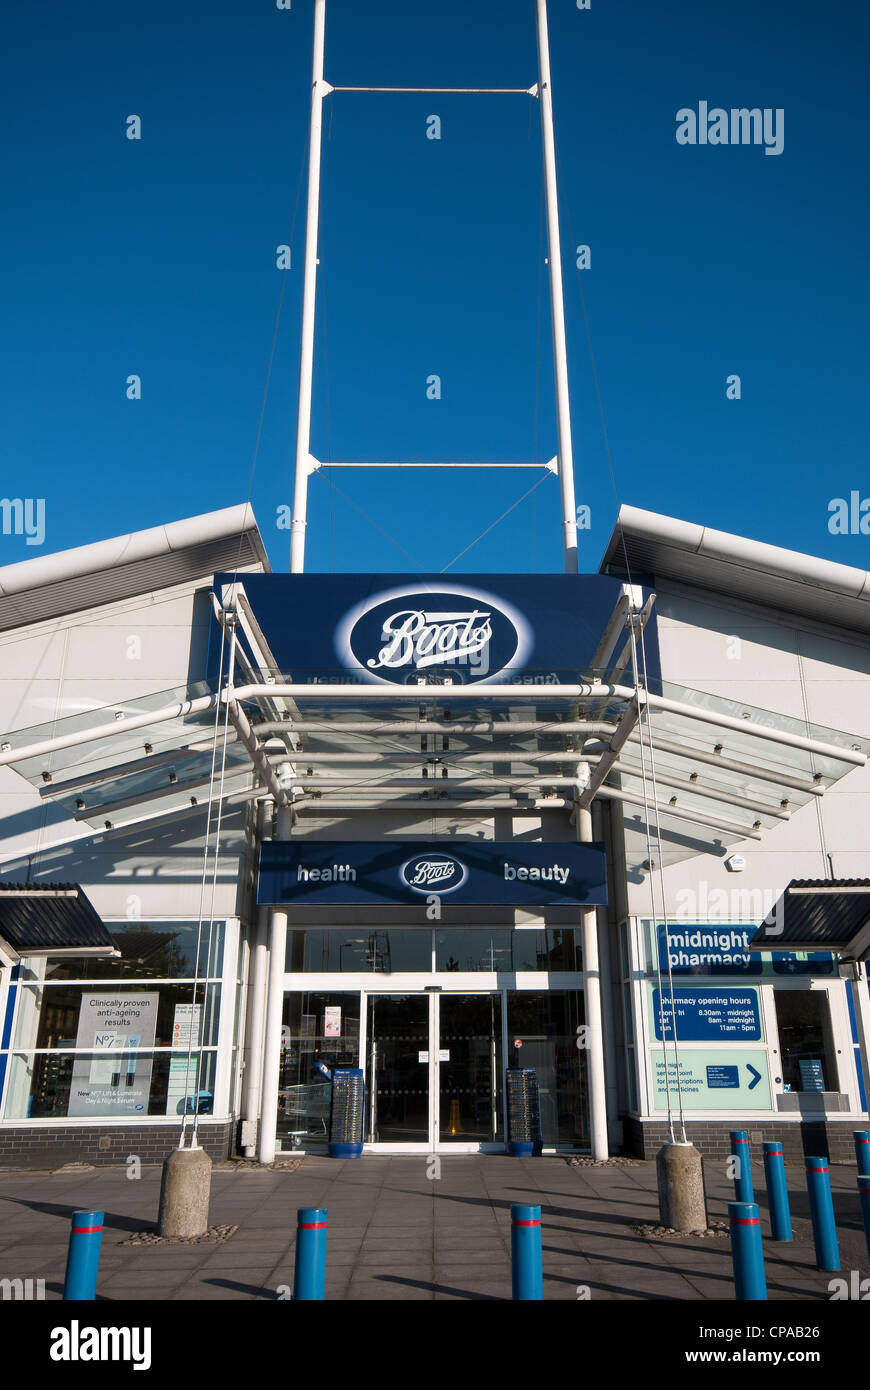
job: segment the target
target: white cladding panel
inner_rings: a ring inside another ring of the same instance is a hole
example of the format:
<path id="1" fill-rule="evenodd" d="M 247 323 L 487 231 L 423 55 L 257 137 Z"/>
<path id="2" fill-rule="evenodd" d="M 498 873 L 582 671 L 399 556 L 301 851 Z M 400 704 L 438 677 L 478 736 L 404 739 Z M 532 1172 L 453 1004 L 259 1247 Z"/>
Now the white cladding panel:
<path id="1" fill-rule="evenodd" d="M 106 706 L 126 709 L 140 697 L 182 687 L 204 675 L 211 609 L 207 594 L 188 583 L 178 589 L 154 593 L 42 624 L 38 628 L 0 634 L 0 730 L 8 732 Z M 178 918 L 199 916 L 204 820 L 197 816 L 151 832 L 145 826 L 126 836 L 95 843 L 92 829 L 78 826 L 60 806 L 42 800 L 35 789 L 11 767 L 0 767 L 0 820 L 3 824 L 1 877 L 7 881 L 24 878 L 33 855 L 32 876 L 35 882 L 70 881 L 81 883 L 101 915 Z M 237 811 L 223 820 L 220 869 L 214 911 L 221 917 L 238 912 L 239 857 L 243 847 L 243 814 Z M 75 842 L 53 850 L 50 846 L 75 835 Z M 105 742 L 106 762 L 111 762 L 111 741 Z M 205 908 L 211 906 L 211 873 Z M 160 811 L 157 801 L 145 810 Z"/>
<path id="2" fill-rule="evenodd" d="M 666 584 L 658 587 L 658 628 L 663 678 L 675 683 L 838 730 L 870 736 L 870 642 L 821 633 L 815 624 L 800 628 L 794 619 L 751 610 L 745 603 L 732 607 L 724 599 L 668 590 Z M 762 894 L 776 899 L 792 878 L 870 877 L 870 841 L 866 828 L 870 815 L 870 770 L 870 766 L 849 771 L 824 797 L 795 812 L 792 819 L 764 832 L 762 840 L 731 845 L 723 856 L 695 855 L 664 869 L 668 911 L 686 917 L 710 915 L 703 910 L 713 894 L 725 892 L 731 905 L 726 911 L 736 917 L 751 915 L 738 909 L 758 903 Z M 650 915 L 650 884 L 647 880 L 627 883 L 630 912 Z M 736 874 L 726 869 L 724 860 L 737 853 L 747 860 L 743 871 Z M 720 915 L 721 899 L 713 899 L 713 915 Z"/>

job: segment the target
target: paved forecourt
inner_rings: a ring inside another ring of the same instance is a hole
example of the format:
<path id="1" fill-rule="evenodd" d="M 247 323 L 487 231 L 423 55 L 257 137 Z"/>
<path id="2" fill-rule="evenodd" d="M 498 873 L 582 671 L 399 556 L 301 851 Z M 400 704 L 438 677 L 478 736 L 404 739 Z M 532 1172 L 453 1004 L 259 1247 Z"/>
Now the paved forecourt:
<path id="1" fill-rule="evenodd" d="M 46 1300 L 61 1297 L 71 1212 L 94 1207 L 106 1213 L 97 1298 L 111 1300 L 276 1300 L 292 1288 L 296 1210 L 303 1205 L 329 1209 L 326 1292 L 328 1300 L 505 1300 L 511 1297 L 510 1206 L 513 1201 L 542 1206 L 544 1294 L 546 1300 L 734 1299 L 729 1239 L 708 1237 L 642 1238 L 632 1226 L 658 1221 L 655 1165 L 644 1161 L 630 1166 L 575 1167 L 562 1157 L 524 1158 L 447 1155 L 440 1158 L 440 1177 L 433 1176 L 434 1159 L 424 1156 L 367 1156 L 353 1162 L 308 1156 L 297 1171 L 258 1169 L 225 1163 L 213 1170 L 211 1225 L 238 1225 L 238 1230 L 221 1243 L 123 1245 L 133 1232 L 153 1229 L 159 1199 L 160 1167 L 144 1167 L 140 1179 L 129 1180 L 124 1167 L 0 1172 L 0 1279 L 43 1279 Z M 790 1245 L 765 1244 L 769 1298 L 829 1300 L 831 1275 L 816 1270 L 803 1167 L 787 1165 L 796 1238 Z M 844 1277 L 870 1274 L 853 1167 L 838 1164 L 831 1168 Z M 710 1220 L 724 1220 L 734 1187 L 708 1163 L 706 1175 Z M 753 1165 L 764 1230 L 768 1231 L 761 1164 Z"/>

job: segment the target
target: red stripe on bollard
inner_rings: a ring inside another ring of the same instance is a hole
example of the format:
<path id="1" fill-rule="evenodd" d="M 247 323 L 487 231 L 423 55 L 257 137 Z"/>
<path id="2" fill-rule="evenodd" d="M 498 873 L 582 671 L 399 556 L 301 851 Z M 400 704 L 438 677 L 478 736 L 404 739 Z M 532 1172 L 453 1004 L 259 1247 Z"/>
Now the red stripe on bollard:
<path id="1" fill-rule="evenodd" d="M 95 1225 L 97 1226 L 77 1227 L 72 1227 L 72 1234 L 93 1233 L 102 1231 L 103 1227 L 102 1225 Z"/>
<path id="2" fill-rule="evenodd" d="M 807 1168 L 807 1172 L 822 1173 L 828 1173 L 829 1169 L 826 1167 L 822 1168 Z"/>
<path id="3" fill-rule="evenodd" d="M 731 1218 L 731 1225 L 760 1225 L 760 1218 Z"/>
<path id="4" fill-rule="evenodd" d="M 298 1223 L 298 1229 L 303 1230 L 313 1230 L 324 1229 L 328 1226 L 326 1222 L 320 1223 Z"/>
<path id="5" fill-rule="evenodd" d="M 539 1220 L 516 1220 L 511 1223 L 515 1226 L 529 1227 L 540 1226 L 542 1222 Z"/>

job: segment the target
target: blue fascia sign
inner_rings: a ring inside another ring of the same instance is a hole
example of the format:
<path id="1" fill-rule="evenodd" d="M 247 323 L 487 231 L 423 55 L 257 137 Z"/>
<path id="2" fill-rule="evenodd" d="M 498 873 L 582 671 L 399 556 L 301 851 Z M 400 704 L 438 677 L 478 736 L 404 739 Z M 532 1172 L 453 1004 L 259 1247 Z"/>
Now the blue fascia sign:
<path id="1" fill-rule="evenodd" d="M 673 990 L 673 1004 L 670 990 L 654 987 L 652 1006 L 656 1039 L 662 1040 L 664 1023 L 664 1041 L 672 1041 L 675 1016 L 677 1042 L 716 1041 L 759 1041 L 763 1038 L 757 988 L 738 989 L 731 987 L 715 989 L 698 989 L 690 987 L 678 987 Z"/>
<path id="2" fill-rule="evenodd" d="M 457 904 L 505 906 L 600 905 L 607 903 L 605 850 L 602 843 L 545 842 L 523 843 L 483 841 L 451 843 L 449 851 L 417 841 L 350 842 L 301 839 L 294 841 L 266 841 L 260 846 L 257 904 L 310 906 L 414 904 L 425 906 L 432 896 Z"/>
<path id="3" fill-rule="evenodd" d="M 401 575 L 245 574 L 240 578 L 249 603 L 282 675 L 295 684 L 372 684 L 384 687 L 448 683 L 464 687 L 501 682 L 546 686 L 575 683 L 589 677 L 591 661 L 622 592 L 622 580 L 606 575 Z M 646 628 L 646 646 L 652 682 L 660 676 L 655 622 Z M 220 642 L 211 641 L 208 676 L 214 679 Z M 237 575 L 217 574 L 214 581 L 215 592 L 240 579 Z"/>
<path id="4" fill-rule="evenodd" d="M 675 920 L 669 923 L 667 929 L 661 921 L 657 925 L 659 967 L 675 975 L 717 976 L 722 975 L 829 975 L 834 973 L 834 957 L 828 952 L 809 952 L 802 957 L 793 952 L 751 951 L 749 944 L 758 929 L 757 925 Z"/>

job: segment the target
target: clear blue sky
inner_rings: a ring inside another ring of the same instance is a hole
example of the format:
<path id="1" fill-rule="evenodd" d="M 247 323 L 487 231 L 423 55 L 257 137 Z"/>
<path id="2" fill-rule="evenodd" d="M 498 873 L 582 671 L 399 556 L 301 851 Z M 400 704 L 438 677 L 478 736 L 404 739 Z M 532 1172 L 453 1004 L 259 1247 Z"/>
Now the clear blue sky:
<path id="1" fill-rule="evenodd" d="M 868 9 L 858 1 L 736 0 L 726 6 L 638 0 L 550 0 L 578 501 L 591 505 L 593 528 L 582 536 L 581 569 L 596 569 L 615 515 L 571 246 L 590 243 L 593 266 L 582 274 L 620 500 L 868 568 L 870 537 L 829 534 L 827 501 L 856 489 L 870 498 L 868 455 Z M 46 499 L 45 551 L 58 550 L 245 500 L 282 274 L 288 279 L 251 498 L 275 569 L 287 569 L 288 533 L 275 528 L 276 508 L 291 501 L 305 194 L 292 232 L 293 270 L 276 269 L 275 248 L 287 240 L 306 151 L 313 4 L 300 0 L 283 12 L 270 0 L 154 0 L 141 4 L 47 2 L 6 8 L 0 64 L 4 213 L 0 227 L 3 495 Z M 543 265 L 540 133 L 537 104 L 528 97 L 335 96 L 327 100 L 314 451 L 320 458 L 547 458 L 556 451 L 548 311 Z M 439 0 L 439 4 L 328 0 L 326 77 L 334 83 L 529 85 L 537 78 L 532 0 Z M 535 480 L 531 473 L 339 473 L 334 480 L 429 570 L 440 570 Z M 414 567 L 319 477 L 312 479 L 308 569 L 408 570 Z M 463 572 L 560 569 L 558 486 L 551 478 L 457 566 Z M 699 103 L 785 109 L 784 150 L 677 145 L 675 112 Z M 0 565 L 43 553 L 20 537 L 0 535 Z M 425 139 L 427 115 L 443 118 L 441 142 Z M 741 375 L 742 400 L 725 400 L 728 374 Z M 142 400 L 125 399 L 128 374 L 142 376 Z M 426 376 L 442 377 L 442 400 L 426 400 Z M 127 115 L 142 117 L 142 140 L 125 138 Z"/>

